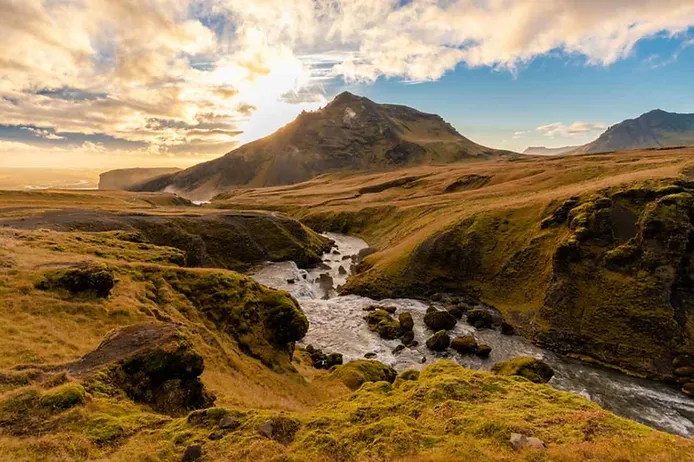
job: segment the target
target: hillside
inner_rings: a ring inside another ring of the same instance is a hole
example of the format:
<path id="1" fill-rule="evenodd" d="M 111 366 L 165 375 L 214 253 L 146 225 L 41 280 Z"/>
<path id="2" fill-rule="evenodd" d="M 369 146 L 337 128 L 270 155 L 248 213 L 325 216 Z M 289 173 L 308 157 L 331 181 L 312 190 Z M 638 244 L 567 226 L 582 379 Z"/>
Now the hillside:
<path id="1" fill-rule="evenodd" d="M 219 193 L 238 188 L 254 188 L 298 183 L 329 171 L 380 171 L 431 163 L 446 163 L 469 159 L 486 159 L 511 154 L 479 145 L 465 138 L 439 116 L 420 112 L 409 107 L 376 103 L 368 99 L 345 92 L 339 95 L 325 107 L 315 112 L 303 113 L 294 121 L 267 137 L 242 146 L 220 158 L 190 168 L 181 172 L 158 178 L 132 189 L 143 191 L 170 191 L 189 198 L 199 200 L 208 199 Z"/>
<path id="2" fill-rule="evenodd" d="M 306 351 L 294 347 L 310 326 L 298 302 L 286 293 L 265 287 L 246 276 L 225 269 L 181 267 L 177 248 L 135 240 L 123 231 L 27 229 L 3 226 L 0 234 L 0 460 L 33 461 L 109 460 L 114 461 L 234 461 L 361 462 L 383 461 L 432 462 L 454 460 L 525 461 L 692 461 L 693 441 L 658 431 L 603 410 L 597 403 L 523 378 L 470 370 L 446 360 L 427 365 L 420 372 L 411 370 L 399 374 L 377 361 L 359 360 L 324 371 L 314 368 Z M 46 220 L 46 211 L 62 208 L 92 213 L 145 212 L 159 216 L 217 213 L 176 204 L 172 195 L 48 192 L 44 193 L 4 193 L 0 214 L 7 219 Z M 513 447 L 513 436 L 537 442 L 534 448 Z"/>
<path id="3" fill-rule="evenodd" d="M 350 175 L 328 175 L 297 185 L 258 190 L 234 191 L 220 197 L 212 204 L 218 207 L 270 208 L 294 215 L 313 228 L 359 235 L 378 250 L 367 258 L 345 287 L 345 291 L 374 298 L 419 297 L 442 292 L 473 296 L 497 308 L 525 337 L 556 351 L 588 359 L 637 374 L 675 382 L 676 356 L 694 351 L 694 301 L 686 274 L 689 262 L 693 258 L 690 238 L 694 225 L 694 185 L 690 180 L 693 149 L 619 152 L 614 154 L 474 162 L 452 166 L 424 166 L 389 173 Z"/>
<path id="4" fill-rule="evenodd" d="M 121 169 L 108 171 L 100 174 L 98 188 L 101 190 L 124 190 L 131 186 L 139 184 L 160 176 L 178 172 L 181 169 L 175 168 L 130 168 L 128 169 Z"/>
<path id="5" fill-rule="evenodd" d="M 596 140 L 573 151 L 574 154 L 589 153 L 597 153 L 625 150 L 678 147 L 694 145 L 694 114 L 685 114 L 671 113 L 660 110 L 653 110 L 635 119 L 626 120 L 611 127 Z"/>

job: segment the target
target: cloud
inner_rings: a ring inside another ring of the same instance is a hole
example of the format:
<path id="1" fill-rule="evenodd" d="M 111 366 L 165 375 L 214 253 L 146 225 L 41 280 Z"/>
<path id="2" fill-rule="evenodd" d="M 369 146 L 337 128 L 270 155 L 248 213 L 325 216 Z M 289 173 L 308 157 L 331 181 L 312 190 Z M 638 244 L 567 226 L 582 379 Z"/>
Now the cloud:
<path id="1" fill-rule="evenodd" d="M 569 137 L 587 134 L 593 132 L 602 131 L 606 129 L 607 125 L 600 123 L 575 122 L 569 125 L 559 122 L 548 124 L 537 127 L 535 130 L 548 137 L 554 137 L 558 136 Z"/>
<path id="2" fill-rule="evenodd" d="M 218 155 L 232 148 L 235 142 L 262 136 L 289 121 L 301 111 L 321 107 L 337 82 L 372 82 L 382 76 L 412 83 L 436 80 L 460 65 L 518 72 L 535 57 L 547 54 L 580 56 L 589 65 L 608 65 L 629 55 L 638 41 L 658 35 L 676 36 L 694 25 L 694 2 L 687 0 L 455 0 L 185 0 L 0 0 L 0 124 L 47 130 L 44 139 L 66 133 L 109 136 L 114 139 L 146 145 L 151 152 Z M 545 133 L 580 134 L 581 125 L 549 129 Z"/>

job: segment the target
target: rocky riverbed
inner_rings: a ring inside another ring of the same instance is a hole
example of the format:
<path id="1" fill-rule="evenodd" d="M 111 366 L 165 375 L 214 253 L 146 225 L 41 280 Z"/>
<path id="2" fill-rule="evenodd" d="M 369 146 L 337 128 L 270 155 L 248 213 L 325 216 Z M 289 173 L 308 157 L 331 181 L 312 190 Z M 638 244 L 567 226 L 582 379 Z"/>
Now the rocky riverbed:
<path id="1" fill-rule="evenodd" d="M 256 268 L 252 276 L 263 284 L 290 292 L 296 297 L 310 321 L 310 328 L 303 341 L 329 353 L 336 352 L 343 354 L 345 361 L 369 357 L 390 365 L 400 371 L 410 368 L 419 368 L 440 358 L 453 359 L 465 366 L 474 369 L 489 370 L 497 362 L 519 356 L 533 356 L 550 364 L 556 373 L 549 384 L 558 389 L 579 394 L 596 402 L 615 413 L 641 422 L 656 428 L 692 438 L 694 437 L 694 400 L 663 383 L 634 378 L 612 370 L 565 358 L 535 346 L 520 336 L 503 334 L 497 329 L 477 329 L 466 322 L 463 317 L 449 333 L 451 337 L 473 335 L 479 343 L 491 346 L 492 350 L 488 358 L 461 354 L 450 349 L 439 353 L 429 350 L 424 343 L 433 334 L 424 323 L 424 316 L 431 303 L 412 299 L 374 300 L 358 296 L 339 296 L 338 290 L 346 281 L 353 270 L 359 255 L 367 251 L 369 245 L 358 238 L 336 234 L 327 234 L 337 244 L 331 251 L 323 255 L 323 262 L 319 267 L 308 270 L 299 269 L 294 262 L 270 263 Z M 400 340 L 385 340 L 370 330 L 364 318 L 366 309 L 373 305 L 395 308 L 395 316 L 403 312 L 409 312 L 414 320 L 414 334 L 418 345 L 402 349 Z"/>

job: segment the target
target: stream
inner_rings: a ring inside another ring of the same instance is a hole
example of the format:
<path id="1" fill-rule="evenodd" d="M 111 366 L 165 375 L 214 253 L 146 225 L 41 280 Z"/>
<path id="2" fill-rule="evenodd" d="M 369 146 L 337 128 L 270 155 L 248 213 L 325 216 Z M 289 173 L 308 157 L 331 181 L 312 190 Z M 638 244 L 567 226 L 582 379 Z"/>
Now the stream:
<path id="1" fill-rule="evenodd" d="M 562 357 L 534 345 L 520 336 L 506 336 L 493 329 L 478 330 L 461 320 L 448 334 L 453 338 L 459 335 L 474 335 L 478 342 L 490 345 L 492 349 L 491 356 L 485 360 L 473 355 L 461 355 L 450 349 L 446 352 L 436 353 L 425 347 L 425 342 L 432 334 L 424 324 L 423 319 L 429 304 L 418 300 L 406 299 L 389 299 L 377 301 L 356 295 L 338 296 L 337 289 L 347 281 L 359 252 L 369 247 L 365 241 L 354 237 L 330 233 L 325 235 L 336 242 L 336 248 L 323 256 L 323 266 L 308 270 L 299 269 L 294 262 L 269 263 L 256 268 L 251 274 L 258 282 L 274 288 L 288 291 L 297 299 L 310 322 L 310 328 L 302 344 L 311 344 L 327 353 L 342 353 L 345 361 L 363 359 L 365 355 L 389 365 L 400 371 L 410 368 L 421 368 L 437 359 L 448 358 L 472 369 L 489 370 L 497 362 L 519 356 L 533 356 L 546 362 L 554 369 L 555 375 L 549 383 L 557 389 L 578 394 L 595 402 L 618 415 L 635 420 L 658 429 L 694 439 L 694 399 L 685 396 L 664 383 L 631 377 L 613 370 Z M 400 344 L 400 340 L 384 340 L 368 329 L 363 308 L 373 305 L 397 306 L 397 313 L 408 310 L 415 320 L 414 333 L 419 346 L 406 348 L 396 355 L 392 351 Z"/>

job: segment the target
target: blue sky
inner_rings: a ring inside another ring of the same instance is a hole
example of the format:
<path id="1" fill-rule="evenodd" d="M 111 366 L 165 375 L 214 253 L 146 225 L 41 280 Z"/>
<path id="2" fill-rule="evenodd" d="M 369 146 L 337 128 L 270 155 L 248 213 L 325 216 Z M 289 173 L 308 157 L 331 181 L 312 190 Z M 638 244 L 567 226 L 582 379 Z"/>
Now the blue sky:
<path id="1" fill-rule="evenodd" d="M 380 102 L 404 104 L 442 116 L 467 137 L 491 147 L 521 151 L 530 146 L 556 147 L 590 142 L 609 126 L 657 108 L 673 112 L 694 112 L 694 3 L 690 0 L 407 0 L 145 0 L 88 2 L 27 0 L 0 3 L 0 159 L 2 166 L 81 166 L 106 167 L 149 166 L 187 166 L 224 154 L 239 145 L 268 134 L 294 119 L 302 110 L 316 110 L 345 89 Z"/>
<path id="2" fill-rule="evenodd" d="M 582 57 L 557 53 L 552 56 L 540 56 L 514 73 L 484 68 L 471 69 L 461 65 L 437 81 L 411 85 L 392 79 L 379 79 L 374 85 L 356 85 L 350 88 L 374 100 L 409 105 L 426 112 L 438 113 L 457 128 L 463 134 L 485 145 L 521 151 L 531 145 L 545 145 L 549 147 L 586 143 L 596 138 L 603 130 L 597 129 L 581 135 L 548 137 L 534 129 L 541 126 L 559 122 L 569 125 L 578 121 L 610 125 L 658 108 L 671 112 L 694 113 L 694 44 L 685 45 L 694 35 L 691 30 L 686 34 L 672 38 L 655 38 L 641 41 L 629 57 L 607 66 L 588 65 Z M 521 131 L 529 133 L 514 137 L 514 133 Z"/>

